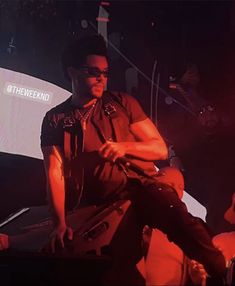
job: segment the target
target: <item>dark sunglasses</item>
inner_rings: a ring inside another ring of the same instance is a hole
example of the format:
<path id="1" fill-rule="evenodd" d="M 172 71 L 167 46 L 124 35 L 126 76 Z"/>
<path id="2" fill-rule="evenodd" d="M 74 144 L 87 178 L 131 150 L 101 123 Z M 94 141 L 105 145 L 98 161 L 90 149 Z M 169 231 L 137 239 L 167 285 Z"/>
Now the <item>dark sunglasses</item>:
<path id="1" fill-rule="evenodd" d="M 80 68 L 82 70 L 86 73 L 88 77 L 95 77 L 97 78 L 101 76 L 102 73 L 105 78 L 107 78 L 109 75 L 109 71 L 106 69 L 102 71 L 100 69 L 96 67 L 85 66 Z"/>

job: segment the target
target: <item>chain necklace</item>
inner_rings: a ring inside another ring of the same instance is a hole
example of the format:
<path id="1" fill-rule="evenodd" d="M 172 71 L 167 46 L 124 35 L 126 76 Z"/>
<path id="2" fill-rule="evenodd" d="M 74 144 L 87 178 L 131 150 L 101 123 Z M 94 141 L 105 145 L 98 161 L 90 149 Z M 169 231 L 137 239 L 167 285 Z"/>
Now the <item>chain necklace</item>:
<path id="1" fill-rule="evenodd" d="M 93 110 L 95 106 L 97 101 L 95 101 L 92 105 L 84 114 L 84 115 L 81 113 L 79 109 L 77 109 L 79 115 L 81 124 L 83 130 L 86 130 L 87 120 Z"/>

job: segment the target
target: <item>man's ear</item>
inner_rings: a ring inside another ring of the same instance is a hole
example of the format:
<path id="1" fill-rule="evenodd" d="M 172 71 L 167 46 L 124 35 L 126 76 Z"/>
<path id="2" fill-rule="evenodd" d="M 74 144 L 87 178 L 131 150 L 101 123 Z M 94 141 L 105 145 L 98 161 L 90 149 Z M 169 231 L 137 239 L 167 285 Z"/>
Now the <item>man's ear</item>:
<path id="1" fill-rule="evenodd" d="M 67 69 L 67 73 L 71 81 L 77 74 L 77 69 L 76 69 L 73 67 L 68 67 Z"/>

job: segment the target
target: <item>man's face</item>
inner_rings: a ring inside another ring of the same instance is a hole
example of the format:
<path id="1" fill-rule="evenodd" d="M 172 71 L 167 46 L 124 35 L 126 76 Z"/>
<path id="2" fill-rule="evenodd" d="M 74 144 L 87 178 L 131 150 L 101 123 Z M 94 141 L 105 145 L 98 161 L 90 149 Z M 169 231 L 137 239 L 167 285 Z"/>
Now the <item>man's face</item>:
<path id="1" fill-rule="evenodd" d="M 75 93 L 79 94 L 79 96 L 87 98 L 100 98 L 102 95 L 105 88 L 107 84 L 108 68 L 108 63 L 106 57 L 97 55 L 88 55 L 85 63 L 81 68 L 75 70 L 74 76 L 72 78 L 73 86 Z"/>

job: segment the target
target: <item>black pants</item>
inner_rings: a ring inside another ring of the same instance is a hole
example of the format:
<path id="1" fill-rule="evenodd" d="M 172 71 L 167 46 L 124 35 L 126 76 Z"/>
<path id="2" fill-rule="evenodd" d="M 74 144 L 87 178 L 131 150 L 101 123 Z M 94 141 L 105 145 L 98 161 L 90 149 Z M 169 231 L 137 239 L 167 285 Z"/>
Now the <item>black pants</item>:
<path id="1" fill-rule="evenodd" d="M 172 241 L 182 249 L 188 258 L 196 260 L 204 265 L 205 268 L 209 275 L 219 279 L 224 277 L 226 271 L 225 260 L 221 252 L 213 246 L 210 234 L 204 222 L 198 218 L 191 215 L 187 210 L 186 206 L 178 197 L 175 191 L 170 187 L 166 185 L 160 185 L 152 180 L 148 180 L 144 183 L 130 182 L 127 187 L 128 191 L 128 198 L 132 201 L 132 205 L 137 215 L 138 219 L 142 225 L 147 225 L 154 228 L 157 228 L 167 234 L 169 240 Z"/>

